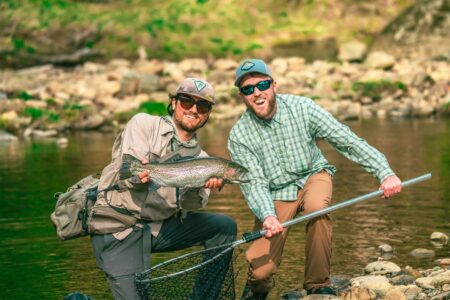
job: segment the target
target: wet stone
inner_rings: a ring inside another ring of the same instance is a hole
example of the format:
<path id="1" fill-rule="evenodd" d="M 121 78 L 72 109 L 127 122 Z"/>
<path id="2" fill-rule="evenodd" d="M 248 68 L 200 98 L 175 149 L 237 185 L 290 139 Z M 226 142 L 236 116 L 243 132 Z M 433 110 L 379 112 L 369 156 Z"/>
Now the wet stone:
<path id="1" fill-rule="evenodd" d="M 410 255 L 417 258 L 430 258 L 435 256 L 435 251 L 427 249 L 421 248 L 417 248 L 410 252 Z"/>
<path id="2" fill-rule="evenodd" d="M 410 275 L 402 274 L 404 275 L 399 275 L 392 278 L 391 279 L 391 283 L 394 285 L 406 285 L 413 284 L 416 278 Z"/>

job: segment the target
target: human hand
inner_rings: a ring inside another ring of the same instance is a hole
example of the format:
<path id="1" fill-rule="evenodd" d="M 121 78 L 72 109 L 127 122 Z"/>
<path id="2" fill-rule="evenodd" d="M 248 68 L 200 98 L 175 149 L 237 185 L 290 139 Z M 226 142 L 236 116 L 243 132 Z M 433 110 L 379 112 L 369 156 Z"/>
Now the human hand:
<path id="1" fill-rule="evenodd" d="M 208 179 L 204 186 L 206 188 L 212 189 L 215 188 L 219 189 L 219 191 L 221 190 L 224 184 L 223 179 L 215 177 L 211 177 L 213 178 Z"/>
<path id="2" fill-rule="evenodd" d="M 149 170 L 145 170 L 137 174 L 142 184 L 143 183 L 148 183 L 150 180 Z M 148 164 L 149 161 L 145 159 L 140 162 L 144 165 L 147 164 Z"/>
<path id="3" fill-rule="evenodd" d="M 394 175 L 387 177 L 381 184 L 380 189 L 384 191 L 382 198 L 387 198 L 392 196 L 402 191 L 401 180 L 395 175 Z"/>
<path id="4" fill-rule="evenodd" d="M 265 218 L 263 224 L 263 229 L 267 230 L 266 231 L 265 237 L 268 238 L 281 233 L 282 231 L 283 233 L 283 228 L 277 217 L 273 216 L 269 216 Z"/>

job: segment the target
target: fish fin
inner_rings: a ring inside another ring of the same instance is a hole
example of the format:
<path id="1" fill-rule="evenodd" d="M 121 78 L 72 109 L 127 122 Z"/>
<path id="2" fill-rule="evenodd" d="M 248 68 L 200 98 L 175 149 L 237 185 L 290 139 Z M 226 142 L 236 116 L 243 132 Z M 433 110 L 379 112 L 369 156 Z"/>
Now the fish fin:
<path id="1" fill-rule="evenodd" d="M 182 156 L 178 153 L 174 153 L 174 155 L 170 156 L 171 155 L 164 156 L 162 157 L 151 161 L 152 164 L 164 163 L 168 163 L 177 162 L 188 160 L 196 158 L 195 156 Z"/>
<path id="2" fill-rule="evenodd" d="M 177 162 L 189 160 L 196 158 L 197 157 L 189 156 L 178 156 L 180 157 L 175 157 L 172 159 L 167 162 Z"/>
<path id="3" fill-rule="evenodd" d="M 161 186 L 157 184 L 152 181 L 151 180 L 148 184 L 148 190 L 150 191 L 154 191 L 158 190 Z"/>

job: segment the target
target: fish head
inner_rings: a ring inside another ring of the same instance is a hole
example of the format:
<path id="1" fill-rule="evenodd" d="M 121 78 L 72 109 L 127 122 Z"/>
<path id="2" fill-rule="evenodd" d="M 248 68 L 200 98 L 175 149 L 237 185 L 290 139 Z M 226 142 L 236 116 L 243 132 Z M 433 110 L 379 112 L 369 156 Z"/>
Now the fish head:
<path id="1" fill-rule="evenodd" d="M 235 162 L 231 161 L 228 162 L 224 175 L 224 179 L 228 182 L 233 183 L 244 183 L 249 182 L 249 180 L 245 178 L 249 170 L 243 166 Z"/>

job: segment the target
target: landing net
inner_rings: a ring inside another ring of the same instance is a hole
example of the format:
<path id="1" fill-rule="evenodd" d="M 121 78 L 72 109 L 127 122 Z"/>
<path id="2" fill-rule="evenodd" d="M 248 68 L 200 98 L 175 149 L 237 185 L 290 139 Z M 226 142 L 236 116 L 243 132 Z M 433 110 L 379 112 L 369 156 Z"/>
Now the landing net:
<path id="1" fill-rule="evenodd" d="M 207 300 L 224 299 L 235 299 L 235 274 L 233 265 L 237 255 L 233 255 L 235 248 L 233 243 L 190 253 L 171 259 L 159 264 L 140 274 L 136 275 L 135 281 L 141 300 L 153 299 L 168 299 L 172 300 L 183 299 Z"/>

